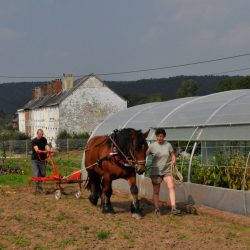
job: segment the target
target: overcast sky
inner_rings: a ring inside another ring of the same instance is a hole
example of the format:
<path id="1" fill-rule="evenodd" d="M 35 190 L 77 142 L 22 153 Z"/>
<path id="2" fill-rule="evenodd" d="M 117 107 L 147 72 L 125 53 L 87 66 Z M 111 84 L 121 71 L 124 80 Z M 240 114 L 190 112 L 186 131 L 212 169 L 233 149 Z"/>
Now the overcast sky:
<path id="1" fill-rule="evenodd" d="M 250 52 L 250 0 L 244 0 L 90 0 L 0 0 L 0 75 L 19 76 L 57 76 L 66 73 L 78 75 L 107 73 L 161 67 L 194 62 L 242 54 Z M 110 76 L 99 76 L 104 80 L 135 80 L 143 78 L 156 78 L 180 75 L 203 75 L 250 67 L 250 56 L 235 59 L 192 66 L 139 73 Z M 0 78 L 0 82 L 20 81 L 23 79 L 12 79 Z M 231 73 L 244 75 L 249 74 L 250 70 Z"/>

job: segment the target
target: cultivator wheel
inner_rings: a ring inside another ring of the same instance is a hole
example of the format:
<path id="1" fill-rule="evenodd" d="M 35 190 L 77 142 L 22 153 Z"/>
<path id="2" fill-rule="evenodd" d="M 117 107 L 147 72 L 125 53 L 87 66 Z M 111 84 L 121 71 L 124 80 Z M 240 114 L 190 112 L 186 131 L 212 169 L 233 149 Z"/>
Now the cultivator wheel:
<path id="1" fill-rule="evenodd" d="M 58 200 L 61 198 L 61 190 L 59 189 L 55 191 L 55 199 Z"/>
<path id="2" fill-rule="evenodd" d="M 81 191 L 79 190 L 75 193 L 75 196 L 78 200 L 81 196 Z"/>

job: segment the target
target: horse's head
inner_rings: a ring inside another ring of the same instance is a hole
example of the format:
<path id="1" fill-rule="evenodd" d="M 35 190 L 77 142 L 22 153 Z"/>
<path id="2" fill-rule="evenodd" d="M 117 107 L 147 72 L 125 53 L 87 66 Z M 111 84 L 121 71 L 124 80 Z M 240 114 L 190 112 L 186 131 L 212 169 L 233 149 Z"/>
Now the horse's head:
<path id="1" fill-rule="evenodd" d="M 133 131 L 132 134 L 135 134 L 131 137 L 133 138 L 132 149 L 130 153 L 133 160 L 134 165 L 138 174 L 142 174 L 145 172 L 146 168 L 146 152 L 148 148 L 148 145 L 146 139 L 149 133 L 149 129 L 147 132 L 143 133 L 142 134 L 141 130 Z"/>
<path id="2" fill-rule="evenodd" d="M 145 172 L 146 168 L 145 164 L 146 162 L 146 152 L 148 148 L 148 143 L 147 145 L 146 139 L 149 133 L 149 129 L 145 134 L 144 132 L 143 134 L 141 130 L 137 130 L 130 128 L 126 128 L 121 130 L 117 133 L 116 139 L 117 143 L 122 151 L 126 156 L 128 158 L 129 158 L 135 168 L 137 173 L 139 174 L 143 174 Z"/>

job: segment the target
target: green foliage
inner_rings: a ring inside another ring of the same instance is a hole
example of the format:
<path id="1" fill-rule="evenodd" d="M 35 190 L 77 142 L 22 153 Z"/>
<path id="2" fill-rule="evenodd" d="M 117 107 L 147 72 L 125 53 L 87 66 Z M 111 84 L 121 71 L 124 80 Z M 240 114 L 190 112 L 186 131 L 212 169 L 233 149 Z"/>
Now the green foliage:
<path id="1" fill-rule="evenodd" d="M 102 230 L 98 232 L 97 235 L 97 239 L 102 240 L 107 239 L 109 237 L 110 233 L 110 232 L 106 230 Z"/>
<path id="2" fill-rule="evenodd" d="M 30 176 L 33 176 L 33 169 L 31 164 L 31 160 L 26 158 L 9 158 L 11 159 L 6 159 L 5 165 L 9 167 L 10 169 L 14 167 L 17 167 L 23 171 L 19 174 L 15 173 L 9 173 L 4 175 L 0 175 L 0 181 L 1 185 L 6 186 L 6 185 L 13 186 L 23 185 L 23 184 L 27 185 Z M 61 153 L 57 155 L 54 156 L 53 159 L 56 165 L 60 172 L 63 176 L 67 176 L 68 175 L 74 171 L 81 169 L 82 152 L 74 152 L 76 153 L 67 154 Z M 48 176 L 52 174 L 52 169 L 51 164 L 48 163 L 46 169 L 46 175 Z"/>
<path id="3" fill-rule="evenodd" d="M 61 130 L 63 131 L 60 131 L 57 137 L 57 139 L 88 139 L 90 135 L 86 132 L 80 133 L 72 133 L 72 134 L 67 132 L 66 130 Z"/>
<path id="4" fill-rule="evenodd" d="M 249 89 L 250 87 L 250 76 L 245 76 L 245 77 L 225 79 L 220 81 L 214 88 L 214 92 L 218 92 L 230 90 L 239 89 Z"/>
<path id="5" fill-rule="evenodd" d="M 60 132 L 56 140 L 56 146 L 60 148 L 60 152 L 61 151 L 78 150 L 83 149 L 85 145 L 88 138 L 89 138 L 89 135 L 86 131 L 86 133 L 75 133 L 71 134 L 69 133 L 65 130 L 64 130 Z"/>
<path id="6" fill-rule="evenodd" d="M 22 185 L 24 185 L 22 184 L 27 185 L 28 181 L 28 176 L 26 175 L 3 175 L 5 176 L 0 176 L 0 180 L 1 186 L 17 186 Z"/>
<path id="7" fill-rule="evenodd" d="M 10 114 L 6 114 L 3 110 L 0 110 L 0 129 L 2 126 L 2 128 L 7 126 L 7 125 L 11 120 L 12 116 Z"/>
<path id="8" fill-rule="evenodd" d="M 176 93 L 176 97 L 180 98 L 183 97 L 195 96 L 197 92 L 198 88 L 197 82 L 194 80 L 190 79 L 188 80 L 184 80 L 181 84 L 181 86 L 177 89 Z"/>
<path id="9" fill-rule="evenodd" d="M 61 240 L 59 243 L 60 247 L 63 248 L 68 247 L 66 246 L 74 245 L 74 239 L 70 238 L 68 238 Z"/>
<path id="10" fill-rule="evenodd" d="M 90 226 L 86 225 L 83 225 L 82 228 L 85 232 L 86 231 L 90 230 Z"/>
<path id="11" fill-rule="evenodd" d="M 28 137 L 24 134 L 19 132 L 19 131 L 9 129 L 0 129 L 0 157 L 2 164 L 2 166 L 4 166 L 7 155 L 6 150 L 7 152 L 7 140 L 9 143 L 9 140 L 25 139 Z"/>
<path id="12" fill-rule="evenodd" d="M 60 153 L 54 157 L 53 158 L 55 164 L 63 176 L 66 176 L 73 172 L 73 171 L 78 170 L 81 168 L 82 158 L 82 152 L 75 154 L 68 154 Z M 52 169 L 49 165 L 49 167 L 47 167 L 47 170 L 51 170 Z"/>
<path id="13" fill-rule="evenodd" d="M 139 94 L 133 94 L 135 93 L 127 95 L 126 94 L 125 99 L 129 100 L 128 101 L 128 107 L 129 107 L 146 103 L 156 102 L 160 102 L 166 100 L 166 99 L 162 94 L 158 93 L 150 94 L 151 95 Z"/>
<path id="14" fill-rule="evenodd" d="M 24 171 L 18 166 L 10 166 L 0 165 L 0 175 L 4 175 L 17 174 L 24 174 Z"/>
<path id="15" fill-rule="evenodd" d="M 246 183 L 244 180 L 245 167 L 246 162 L 246 158 L 238 153 L 235 153 L 231 155 L 219 151 L 215 154 L 214 161 L 214 165 L 202 165 L 198 157 L 192 161 L 192 182 L 207 185 L 227 188 L 240 190 L 244 188 L 246 190 L 250 190 L 250 170 L 246 171 Z"/>
<path id="16" fill-rule="evenodd" d="M 13 140 L 22 140 L 29 139 L 29 137 L 24 134 L 25 133 L 19 132 L 19 131 L 12 128 L 0 128 L 0 141 Z"/>
<path id="17" fill-rule="evenodd" d="M 9 158 L 11 159 L 6 159 L 4 167 L 0 166 L 0 181 L 1 185 L 7 185 L 14 186 L 23 184 L 27 184 L 29 176 L 33 175 L 33 170 L 32 168 L 30 159 L 22 158 Z M 3 172 L 4 169 L 4 174 Z"/>
<path id="18" fill-rule="evenodd" d="M 31 243 L 30 240 L 27 239 L 21 236 L 15 236 L 13 239 L 13 243 L 18 246 L 20 247 L 24 247 L 28 248 L 26 247 L 30 246 Z"/>

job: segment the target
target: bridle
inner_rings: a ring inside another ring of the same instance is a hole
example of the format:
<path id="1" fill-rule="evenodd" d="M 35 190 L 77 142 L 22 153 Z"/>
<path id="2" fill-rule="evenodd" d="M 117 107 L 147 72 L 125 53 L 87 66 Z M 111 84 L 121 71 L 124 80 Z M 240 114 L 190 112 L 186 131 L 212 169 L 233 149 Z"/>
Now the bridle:
<path id="1" fill-rule="evenodd" d="M 146 160 L 137 160 L 132 151 L 131 150 L 130 148 L 129 152 L 131 156 L 132 160 L 132 163 L 136 164 L 134 165 L 138 167 L 141 165 L 145 165 L 146 164 Z"/>
<path id="2" fill-rule="evenodd" d="M 115 141 L 110 135 L 109 138 L 113 144 L 124 158 L 129 165 L 128 167 L 134 167 L 137 172 L 140 168 L 140 166 L 145 166 L 146 161 L 144 160 L 137 160 L 133 153 L 131 149 L 129 151 L 129 156 L 126 156 L 126 155 L 120 148 Z M 131 157 L 132 160 L 131 161 L 129 157 Z M 132 166 L 131 164 L 132 162 Z"/>

